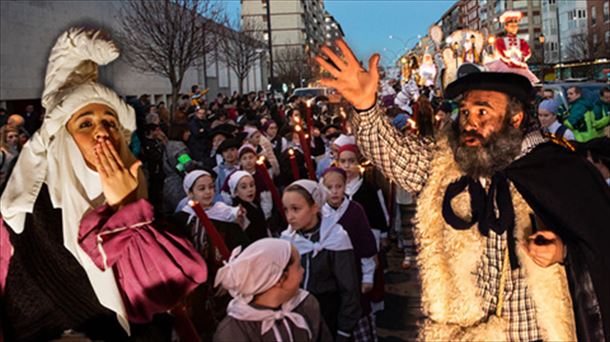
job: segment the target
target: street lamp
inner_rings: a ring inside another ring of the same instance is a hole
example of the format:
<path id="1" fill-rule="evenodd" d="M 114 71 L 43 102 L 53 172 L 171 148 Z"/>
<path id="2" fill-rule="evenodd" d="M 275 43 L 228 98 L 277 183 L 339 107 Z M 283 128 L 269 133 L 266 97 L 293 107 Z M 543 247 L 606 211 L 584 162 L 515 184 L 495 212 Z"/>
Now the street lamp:
<path id="1" fill-rule="evenodd" d="M 459 47 L 459 43 L 456 41 L 455 40 L 452 44 L 452 50 L 454 51 L 454 55 L 456 62 L 456 73 L 459 66 L 458 53 Z"/>
<path id="2" fill-rule="evenodd" d="M 491 34 L 488 38 L 488 44 L 490 48 L 490 54 L 493 54 L 494 50 L 494 46 L 496 38 L 492 35 Z"/>
<path id="3" fill-rule="evenodd" d="M 543 33 L 542 32 L 538 39 L 541 45 L 542 50 L 541 55 L 542 59 L 541 68 L 541 72 L 542 76 L 541 81 L 544 82 L 544 78 L 545 70 L 544 72 L 545 56 L 545 47 L 544 45 L 545 41 L 545 37 Z"/>

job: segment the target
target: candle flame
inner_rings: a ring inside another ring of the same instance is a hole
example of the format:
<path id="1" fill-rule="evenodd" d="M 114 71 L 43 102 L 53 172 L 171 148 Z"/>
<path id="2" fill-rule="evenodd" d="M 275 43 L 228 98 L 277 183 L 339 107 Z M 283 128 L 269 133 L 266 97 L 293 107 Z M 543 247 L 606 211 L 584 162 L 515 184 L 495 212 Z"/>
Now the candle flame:
<path id="1" fill-rule="evenodd" d="M 197 202 L 193 200 L 189 200 L 188 203 L 189 206 L 191 207 L 195 207 L 197 204 Z"/>
<path id="2" fill-rule="evenodd" d="M 302 128 L 301 127 L 300 125 L 296 125 L 295 127 L 295 131 L 298 132 L 300 132 Z"/>
<path id="3" fill-rule="evenodd" d="M 288 152 L 290 156 L 294 156 L 294 150 L 293 149 L 289 149 Z"/>
<path id="4" fill-rule="evenodd" d="M 260 156 L 256 162 L 259 165 L 263 165 L 265 161 L 265 157 L 264 156 Z"/>
<path id="5" fill-rule="evenodd" d="M 309 134 L 305 134 L 305 138 L 308 139 L 309 138 Z"/>
<path id="6" fill-rule="evenodd" d="M 416 122 L 412 119 L 410 118 L 406 121 L 408 121 L 408 124 L 412 127 L 410 128 L 416 129 L 417 127 Z"/>

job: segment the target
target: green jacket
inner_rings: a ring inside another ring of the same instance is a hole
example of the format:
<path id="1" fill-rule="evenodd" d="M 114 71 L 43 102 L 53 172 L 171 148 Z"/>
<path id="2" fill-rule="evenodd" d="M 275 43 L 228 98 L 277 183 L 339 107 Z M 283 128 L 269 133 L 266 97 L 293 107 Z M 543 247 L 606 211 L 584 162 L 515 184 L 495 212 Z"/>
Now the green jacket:
<path id="1" fill-rule="evenodd" d="M 593 111 L 595 115 L 595 120 L 599 120 L 603 118 L 604 117 L 610 116 L 610 103 L 603 102 L 601 99 L 598 99 L 595 104 L 593 108 Z"/>
<path id="2" fill-rule="evenodd" d="M 578 130 L 586 130 L 584 121 L 585 113 L 590 110 L 590 106 L 584 98 L 580 97 L 575 101 L 570 103 L 569 106 L 567 120 L 572 126 Z"/>

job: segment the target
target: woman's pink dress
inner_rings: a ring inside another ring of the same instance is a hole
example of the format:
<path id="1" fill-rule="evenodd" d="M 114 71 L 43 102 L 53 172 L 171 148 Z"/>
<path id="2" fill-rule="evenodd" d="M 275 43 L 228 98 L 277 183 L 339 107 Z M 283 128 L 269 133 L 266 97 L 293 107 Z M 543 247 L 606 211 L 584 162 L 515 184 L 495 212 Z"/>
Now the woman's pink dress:
<path id="1" fill-rule="evenodd" d="M 153 208 L 148 201 L 142 199 L 128 205 L 115 213 L 106 205 L 88 213 L 82 219 L 79 231 L 79 244 L 101 270 L 112 268 L 120 289 L 130 322 L 143 323 L 151 321 L 153 314 L 167 311 L 172 308 L 192 290 L 200 284 L 205 282 L 207 277 L 207 267 L 200 255 L 186 239 L 176 236 L 166 229 L 153 227 Z"/>

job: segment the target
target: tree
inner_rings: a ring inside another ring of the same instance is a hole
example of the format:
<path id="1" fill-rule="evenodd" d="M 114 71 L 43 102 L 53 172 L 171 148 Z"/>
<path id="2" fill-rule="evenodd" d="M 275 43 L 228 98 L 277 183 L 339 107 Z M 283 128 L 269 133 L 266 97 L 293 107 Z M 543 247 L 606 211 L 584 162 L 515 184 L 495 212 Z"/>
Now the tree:
<path id="1" fill-rule="evenodd" d="M 263 31 L 255 21 L 247 17 L 242 20 L 237 17 L 230 26 L 224 29 L 220 36 L 220 46 L 223 51 L 217 55 L 219 59 L 227 65 L 236 75 L 239 82 L 239 92 L 243 95 L 243 84 L 249 73 L 259 59 L 265 46 L 263 42 Z"/>
<path id="2" fill-rule="evenodd" d="M 274 51 L 274 59 L 275 63 L 274 68 L 277 74 L 276 78 L 279 83 L 293 84 L 296 88 L 302 86 L 315 77 L 315 68 L 312 61 L 302 48 L 295 47 L 279 49 Z"/>
<path id="3" fill-rule="evenodd" d="M 592 53 L 594 49 L 592 42 L 588 38 L 586 34 L 582 33 L 580 34 L 574 35 L 569 39 L 569 43 L 566 47 L 566 56 L 562 59 L 565 61 L 581 61 L 591 59 L 593 54 Z"/>
<path id="4" fill-rule="evenodd" d="M 224 9 L 218 1 L 210 0 L 132 0 L 124 3 L 122 17 L 120 18 L 121 28 L 118 34 L 128 63 L 140 71 L 153 73 L 167 78 L 171 84 L 172 98 L 170 109 L 172 116 L 175 112 L 181 87 L 185 73 L 189 68 L 201 65 L 206 54 L 213 50 L 215 43 L 212 38 L 225 21 Z"/>

